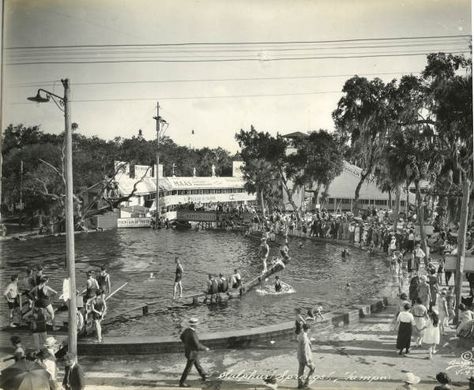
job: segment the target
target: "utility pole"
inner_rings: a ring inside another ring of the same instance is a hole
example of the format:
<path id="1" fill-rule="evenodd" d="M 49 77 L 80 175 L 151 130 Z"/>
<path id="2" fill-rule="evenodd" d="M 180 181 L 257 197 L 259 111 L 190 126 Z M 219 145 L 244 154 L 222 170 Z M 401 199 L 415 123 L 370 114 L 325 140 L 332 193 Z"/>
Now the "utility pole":
<path id="1" fill-rule="evenodd" d="M 157 229 L 160 220 L 161 212 L 159 204 L 159 162 L 160 164 L 159 156 L 160 134 L 160 117 L 159 112 L 160 106 L 158 101 L 156 106 L 157 112 L 156 117 L 153 118 L 156 120 L 157 146 L 156 153 L 156 162 L 157 166 L 156 171 L 156 194 L 155 198 L 156 210 L 156 214 L 155 229 Z"/>
<path id="2" fill-rule="evenodd" d="M 68 79 L 62 79 L 61 81 L 64 88 L 64 96 L 62 97 L 41 88 L 37 90 L 37 95 L 33 97 L 29 97 L 26 99 L 38 103 L 44 103 L 48 102 L 52 99 L 58 107 L 64 113 L 65 123 L 65 162 L 66 200 L 65 204 L 66 224 L 66 265 L 69 281 L 69 296 L 68 319 L 68 351 L 77 356 L 77 314 L 76 291 L 75 268 L 74 225 L 73 181 L 72 146 L 71 112 L 70 97 L 70 85 Z M 45 93 L 46 97 L 41 97 L 41 92 Z"/>
<path id="3" fill-rule="evenodd" d="M 69 280 L 70 280 L 70 290 L 68 320 L 68 351 L 77 356 L 77 313 L 76 292 L 75 269 L 74 223 L 73 194 L 73 175 L 72 152 L 72 134 L 71 123 L 70 100 L 70 87 L 68 78 L 61 80 L 64 87 L 64 107 L 65 125 L 66 147 L 66 256 Z"/>
<path id="4" fill-rule="evenodd" d="M 23 184 L 23 160 L 21 160 L 20 165 L 20 200 L 19 204 L 20 212 L 19 226 L 21 227 L 22 226 L 23 208 L 23 198 L 22 194 Z"/>
<path id="5" fill-rule="evenodd" d="M 463 186 L 463 194 L 461 210 L 460 223 L 458 234 L 458 239 L 457 258 L 455 280 L 455 301 L 456 307 L 454 323 L 457 324 L 459 317 L 459 305 L 461 302 L 461 295 L 463 275 L 465 256 L 465 243 L 469 208 L 470 186 L 470 181 L 466 176 Z"/>
<path id="6" fill-rule="evenodd" d="M 2 1 L 1 10 L 1 29 L 0 48 L 2 55 L 2 61 L 0 61 L 0 178 L 3 177 L 3 155 L 1 151 L 3 148 L 3 133 L 4 129 L 3 112 L 4 81 L 4 56 L 5 30 L 5 1 Z M 2 203 L 2 180 L 0 180 L 0 236 L 6 235 L 5 227 L 2 223 L 2 211 L 1 207 Z"/>

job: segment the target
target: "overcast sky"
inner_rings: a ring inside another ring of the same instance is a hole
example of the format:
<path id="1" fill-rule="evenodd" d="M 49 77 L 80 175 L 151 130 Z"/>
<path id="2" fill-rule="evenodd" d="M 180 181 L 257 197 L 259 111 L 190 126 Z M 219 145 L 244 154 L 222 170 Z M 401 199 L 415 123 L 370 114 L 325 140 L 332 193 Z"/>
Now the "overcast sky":
<path id="1" fill-rule="evenodd" d="M 155 137 L 156 100 L 160 101 L 162 117 L 170 124 L 166 134 L 181 145 L 220 147 L 236 152 L 235 132 L 252 124 L 259 130 L 283 133 L 333 128 L 331 113 L 335 109 L 344 80 L 355 74 L 379 77 L 386 81 L 423 70 L 426 59 L 424 55 L 399 56 L 400 53 L 421 53 L 436 50 L 467 50 L 467 38 L 429 40 L 357 41 L 322 43 L 317 42 L 357 39 L 454 36 L 471 33 L 471 8 L 469 0 L 372 0 L 343 1 L 325 0 L 259 0 L 237 1 L 207 0 L 196 1 L 166 0 L 78 0 L 74 1 L 34 0 L 5 0 L 5 75 L 4 124 L 40 125 L 44 131 L 59 133 L 65 122 L 54 104 L 36 104 L 25 101 L 41 87 L 62 95 L 61 78 L 69 78 L 72 86 L 72 122 L 78 122 L 80 133 L 108 139 L 136 135 L 141 128 L 146 139 Z M 194 43 L 241 43 L 236 45 L 69 48 L 74 45 L 128 45 Z M 12 63 L 66 61 L 73 59 L 88 63 L 7 65 Z M 157 58 L 168 60 L 227 60 L 216 62 L 155 62 Z M 32 46 L 66 46 L 60 49 L 11 49 Z M 245 45 L 246 42 L 281 42 L 276 44 Z M 150 59 L 154 62 L 125 62 L 138 58 Z M 101 59 L 119 61 L 112 63 L 89 63 Z M 363 58 L 333 58 L 339 56 L 352 56 L 371 55 Z M 373 53 L 392 55 L 388 57 L 372 57 Z M 391 47 L 371 48 L 375 44 L 386 44 Z M 280 60 L 285 56 L 304 59 Z M 291 41 L 316 42 L 282 44 Z"/>

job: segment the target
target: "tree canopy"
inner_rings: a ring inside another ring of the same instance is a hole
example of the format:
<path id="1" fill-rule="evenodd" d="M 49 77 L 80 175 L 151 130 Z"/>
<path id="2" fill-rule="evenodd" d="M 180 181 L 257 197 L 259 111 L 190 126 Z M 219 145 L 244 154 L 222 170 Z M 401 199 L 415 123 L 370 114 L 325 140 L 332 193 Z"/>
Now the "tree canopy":
<path id="1" fill-rule="evenodd" d="M 64 155 L 63 134 L 50 134 L 41 130 L 39 126 L 26 127 L 20 124 L 15 126 L 11 125 L 4 130 L 2 147 L 3 165 L 2 190 L 2 206 L 5 211 L 15 214 L 15 208 L 20 202 L 20 194 L 25 207 L 23 213 L 31 220 L 34 216 L 43 215 L 47 218 L 61 219 L 64 214 L 64 204 L 65 184 L 63 170 Z M 73 132 L 73 180 L 77 217 L 83 212 L 91 212 L 90 202 L 101 202 L 99 195 L 112 183 L 115 175 L 114 160 L 149 166 L 156 164 L 156 140 L 146 141 L 141 135 L 128 138 L 118 138 L 108 141 L 95 137 L 89 137 Z M 215 164 L 217 176 L 232 175 L 232 158 L 230 153 L 221 148 L 211 148 L 193 149 L 175 144 L 170 138 L 164 137 L 160 142 L 160 162 L 164 164 L 164 176 L 171 176 L 175 163 L 174 171 L 177 176 L 191 176 L 195 167 L 198 176 L 211 176 L 211 166 Z M 98 209 L 103 213 L 116 204 L 110 204 Z"/>

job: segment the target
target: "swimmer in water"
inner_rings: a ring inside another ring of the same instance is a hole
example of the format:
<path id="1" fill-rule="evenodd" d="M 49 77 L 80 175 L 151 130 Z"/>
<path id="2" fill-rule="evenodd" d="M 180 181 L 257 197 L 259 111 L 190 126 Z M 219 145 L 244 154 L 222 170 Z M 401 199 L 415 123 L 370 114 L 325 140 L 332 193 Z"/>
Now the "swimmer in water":
<path id="1" fill-rule="evenodd" d="M 345 290 L 350 290 L 351 288 L 351 284 L 349 283 L 347 283 L 345 287 L 347 289 Z"/>
<path id="2" fill-rule="evenodd" d="M 289 262 L 290 258 L 289 253 L 289 249 L 287 241 L 280 247 L 280 253 L 284 261 L 285 262 Z"/>
<path id="3" fill-rule="evenodd" d="M 274 283 L 275 292 L 281 292 L 282 288 L 280 280 L 278 275 L 276 276 L 275 277 L 275 285 Z"/>

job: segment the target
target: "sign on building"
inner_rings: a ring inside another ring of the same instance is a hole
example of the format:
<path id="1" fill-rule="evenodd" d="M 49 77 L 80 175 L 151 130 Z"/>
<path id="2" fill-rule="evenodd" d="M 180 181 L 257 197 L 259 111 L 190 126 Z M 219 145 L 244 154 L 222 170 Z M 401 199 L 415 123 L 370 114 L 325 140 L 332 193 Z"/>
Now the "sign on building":
<path id="1" fill-rule="evenodd" d="M 119 218 L 117 221 L 117 227 L 120 228 L 136 228 L 149 227 L 151 226 L 151 222 L 150 218 L 144 217 L 146 218 Z"/>

